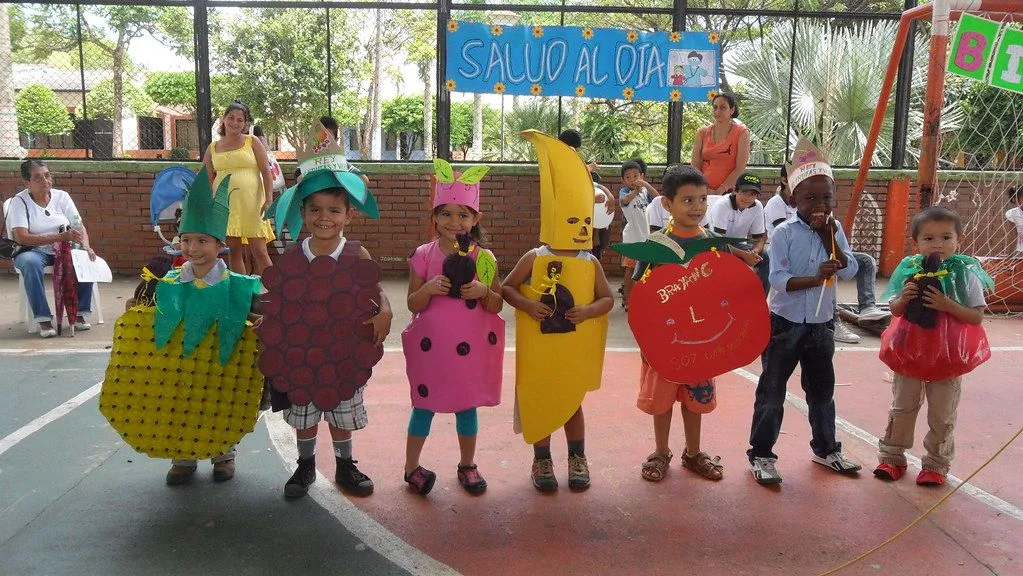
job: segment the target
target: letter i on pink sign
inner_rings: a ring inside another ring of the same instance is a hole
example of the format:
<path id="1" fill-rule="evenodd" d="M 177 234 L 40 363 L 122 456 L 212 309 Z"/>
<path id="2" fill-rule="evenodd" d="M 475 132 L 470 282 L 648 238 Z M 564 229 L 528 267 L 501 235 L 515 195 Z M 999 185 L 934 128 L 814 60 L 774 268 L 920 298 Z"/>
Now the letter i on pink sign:
<path id="1" fill-rule="evenodd" d="M 955 38 L 951 45 L 948 66 L 948 72 L 977 80 L 982 82 L 986 80 L 993 46 L 998 37 L 999 23 L 967 14 L 963 14 L 960 19 Z"/>

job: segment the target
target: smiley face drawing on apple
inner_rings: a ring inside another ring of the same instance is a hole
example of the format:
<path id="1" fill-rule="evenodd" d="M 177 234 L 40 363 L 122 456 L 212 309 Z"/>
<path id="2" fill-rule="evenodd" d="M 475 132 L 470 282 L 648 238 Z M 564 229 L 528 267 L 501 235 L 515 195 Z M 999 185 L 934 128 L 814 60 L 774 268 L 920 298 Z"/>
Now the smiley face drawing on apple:
<path id="1" fill-rule="evenodd" d="M 645 279 L 637 282 L 630 296 L 628 316 L 630 325 L 646 361 L 663 377 L 676 382 L 697 382 L 744 366 L 755 360 L 767 345 L 770 335 L 770 317 L 762 289 L 756 274 L 739 259 L 727 253 L 715 251 L 698 254 L 686 264 L 665 264 L 655 267 Z"/>

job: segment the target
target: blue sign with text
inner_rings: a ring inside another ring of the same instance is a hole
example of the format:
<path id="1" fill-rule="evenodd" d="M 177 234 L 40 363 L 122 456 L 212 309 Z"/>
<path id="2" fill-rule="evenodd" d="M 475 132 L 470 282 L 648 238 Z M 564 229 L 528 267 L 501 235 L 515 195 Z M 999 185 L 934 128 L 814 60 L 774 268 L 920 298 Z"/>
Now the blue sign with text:
<path id="1" fill-rule="evenodd" d="M 704 101 L 717 90 L 720 64 L 717 33 L 700 32 L 643 32 L 638 30 L 558 26 L 502 26 L 451 20 L 447 24 L 446 87 L 449 91 L 544 96 L 570 96 L 627 100 L 676 101 Z"/>

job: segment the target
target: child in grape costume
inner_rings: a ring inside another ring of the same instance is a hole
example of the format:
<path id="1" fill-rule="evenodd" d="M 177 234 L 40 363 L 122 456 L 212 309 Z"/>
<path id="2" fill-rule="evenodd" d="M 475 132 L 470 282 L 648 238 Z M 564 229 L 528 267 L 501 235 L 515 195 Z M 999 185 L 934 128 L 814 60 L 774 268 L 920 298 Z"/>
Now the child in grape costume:
<path id="1" fill-rule="evenodd" d="M 155 301 L 143 297 L 116 322 L 112 352 L 100 400 L 100 409 L 114 427 L 135 449 L 154 457 L 175 458 L 165 480 L 170 486 L 188 482 L 197 468 L 197 459 L 212 457 L 215 481 L 229 480 L 234 474 L 235 443 L 255 426 L 264 378 L 256 367 L 256 337 L 247 321 L 254 296 L 260 289 L 260 279 L 230 272 L 218 253 L 226 238 L 229 182 L 226 178 L 213 196 L 205 168 L 198 174 L 185 198 L 180 226 L 183 254 L 188 260 L 181 268 L 168 271 L 155 284 Z M 158 277 L 146 269 L 142 278 L 148 281 Z"/>
<path id="2" fill-rule="evenodd" d="M 886 432 L 879 442 L 878 465 L 873 474 L 883 480 L 899 480 L 906 472 L 905 450 L 912 447 L 916 417 L 926 397 L 927 402 L 929 431 L 924 439 L 925 454 L 917 485 L 943 485 L 954 455 L 953 435 L 963 376 L 990 358 L 990 349 L 983 329 L 984 291 L 993 289 L 994 283 L 975 258 L 957 253 L 962 226 L 959 216 L 953 211 L 939 205 L 922 210 L 912 220 L 911 233 L 917 254 L 904 259 L 894 272 L 885 295 L 891 298 L 892 322 L 882 335 L 880 359 L 893 370 L 893 400 Z"/>
<path id="3" fill-rule="evenodd" d="M 458 481 L 470 493 L 483 492 L 487 485 L 473 460 L 478 429 L 477 406 L 498 406 L 501 394 L 505 325 L 499 314 L 502 304 L 495 260 L 491 252 L 481 247 L 482 233 L 479 227 L 479 181 L 489 169 L 483 166 L 472 167 L 463 174 L 454 173 L 446 161 L 438 158 L 435 162 L 437 184 L 434 195 L 432 216 L 439 238 L 418 247 L 411 256 L 408 301 L 413 316 L 402 337 L 413 408 L 408 428 L 404 479 L 413 491 L 425 495 L 432 489 L 437 475 L 418 463 L 435 412 L 454 413 L 461 457 L 457 470 Z"/>

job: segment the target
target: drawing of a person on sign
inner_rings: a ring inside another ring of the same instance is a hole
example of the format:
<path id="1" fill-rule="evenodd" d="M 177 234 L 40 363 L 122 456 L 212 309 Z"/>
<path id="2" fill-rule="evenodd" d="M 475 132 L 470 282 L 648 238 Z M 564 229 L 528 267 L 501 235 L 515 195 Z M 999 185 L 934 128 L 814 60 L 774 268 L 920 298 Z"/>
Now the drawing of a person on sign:
<path id="1" fill-rule="evenodd" d="M 716 85 L 715 63 L 716 53 L 712 50 L 692 50 L 687 53 L 681 50 L 671 50 L 669 57 L 674 73 L 672 77 L 672 84 L 677 85 L 675 81 L 681 69 L 682 85 L 688 87 L 704 87 Z"/>

